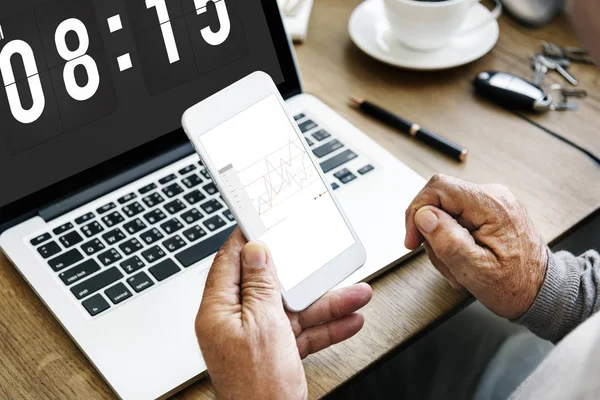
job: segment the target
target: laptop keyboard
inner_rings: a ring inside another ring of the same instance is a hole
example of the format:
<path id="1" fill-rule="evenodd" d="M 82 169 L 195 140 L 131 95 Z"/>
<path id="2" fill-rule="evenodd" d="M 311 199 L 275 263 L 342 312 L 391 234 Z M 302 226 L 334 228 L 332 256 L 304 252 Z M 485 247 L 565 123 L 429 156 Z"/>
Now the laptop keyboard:
<path id="1" fill-rule="evenodd" d="M 216 252 L 236 226 L 233 215 L 227 208 L 204 166 L 195 155 L 187 158 L 189 162 L 175 173 L 158 176 L 155 182 L 140 186 L 130 185 L 132 191 L 72 220 L 30 239 L 30 244 L 56 274 L 59 280 L 93 318 L 113 307 L 137 296 Z M 361 166 L 354 170 L 348 167 L 349 162 L 361 157 L 304 113 L 294 116 L 306 140 L 328 178 L 333 179 L 331 186 L 335 191 L 374 169 L 368 162 L 351 163 Z"/>

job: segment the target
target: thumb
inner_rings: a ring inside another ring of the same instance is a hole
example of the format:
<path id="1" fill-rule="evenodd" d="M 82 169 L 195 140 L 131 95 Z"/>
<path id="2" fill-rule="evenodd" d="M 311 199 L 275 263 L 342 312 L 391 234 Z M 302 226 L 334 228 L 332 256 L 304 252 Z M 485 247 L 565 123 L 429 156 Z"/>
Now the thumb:
<path id="1" fill-rule="evenodd" d="M 453 218 L 442 210 L 432 206 L 425 206 L 418 210 L 415 215 L 415 222 L 419 230 L 424 237 L 439 260 L 444 263 L 453 274 L 457 275 L 457 271 L 474 263 L 474 261 L 486 256 L 485 250 L 478 245 L 468 230 L 463 227 Z"/>
<path id="2" fill-rule="evenodd" d="M 282 304 L 280 289 L 276 271 L 271 258 L 269 251 L 265 245 L 259 242 L 251 242 L 246 244 L 242 251 L 241 286 L 243 306 L 247 306 L 251 303 L 274 305 L 281 308 Z"/>

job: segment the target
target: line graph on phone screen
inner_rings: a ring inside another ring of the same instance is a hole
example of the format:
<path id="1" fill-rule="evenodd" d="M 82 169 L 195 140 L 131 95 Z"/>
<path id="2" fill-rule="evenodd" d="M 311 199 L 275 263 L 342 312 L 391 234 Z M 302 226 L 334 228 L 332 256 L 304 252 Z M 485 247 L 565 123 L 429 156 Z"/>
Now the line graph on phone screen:
<path id="1" fill-rule="evenodd" d="M 291 204 L 296 196 L 306 190 L 311 190 L 312 185 L 320 183 L 320 179 L 310 158 L 302 145 L 299 138 L 289 138 L 283 145 L 269 151 L 264 151 L 264 155 L 258 156 L 253 163 L 238 171 L 238 175 L 244 186 L 250 198 L 255 209 L 261 217 L 273 210 L 287 203 Z"/>

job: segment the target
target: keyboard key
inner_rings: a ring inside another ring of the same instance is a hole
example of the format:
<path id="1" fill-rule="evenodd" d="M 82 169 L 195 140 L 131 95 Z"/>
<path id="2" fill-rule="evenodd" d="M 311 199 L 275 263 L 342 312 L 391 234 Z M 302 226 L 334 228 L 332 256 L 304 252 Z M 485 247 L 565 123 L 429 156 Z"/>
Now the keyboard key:
<path id="1" fill-rule="evenodd" d="M 173 260 L 167 259 L 156 265 L 150 268 L 149 267 L 149 271 L 154 277 L 158 281 L 162 281 L 182 270 Z"/>
<path id="2" fill-rule="evenodd" d="M 133 273 L 142 268 L 146 265 L 145 264 L 138 256 L 134 256 L 134 257 L 128 259 L 120 263 L 121 269 L 122 267 L 124 271 L 129 274 Z"/>
<path id="3" fill-rule="evenodd" d="M 101 215 L 115 208 L 116 206 L 115 204 L 111 202 L 111 203 L 105 205 L 97 209 L 97 213 Z"/>
<path id="4" fill-rule="evenodd" d="M 339 189 L 340 186 L 336 183 L 335 182 L 331 184 L 332 189 L 335 190 Z"/>
<path id="5" fill-rule="evenodd" d="M 228 224 L 221 218 L 217 215 L 207 220 L 203 223 L 210 231 L 214 231 Z"/>
<path id="6" fill-rule="evenodd" d="M 83 282 L 82 282 L 71 288 L 71 291 L 78 300 L 88 296 L 119 280 L 124 276 L 115 266 L 98 274 Z"/>
<path id="7" fill-rule="evenodd" d="M 125 252 L 125 255 L 129 255 L 143 248 L 143 246 L 136 238 L 132 238 L 132 239 L 126 241 L 119 245 L 119 247 L 124 254 Z"/>
<path id="8" fill-rule="evenodd" d="M 83 260 L 83 255 L 77 249 L 73 249 L 52 259 L 48 261 L 49 266 L 56 272 L 68 267 L 82 260 Z"/>
<path id="9" fill-rule="evenodd" d="M 143 212 L 145 210 L 144 209 L 137 201 L 123 207 L 122 210 L 129 218 L 133 217 Z"/>
<path id="10" fill-rule="evenodd" d="M 42 246 L 37 249 L 40 255 L 45 259 L 57 254 L 61 251 L 60 247 L 56 242 L 52 241 Z"/>
<path id="11" fill-rule="evenodd" d="M 192 246 L 176 255 L 176 259 L 186 268 L 218 251 L 219 249 L 224 243 L 236 226 L 232 226 L 207 239 Z"/>
<path id="12" fill-rule="evenodd" d="M 191 205 L 193 205 L 205 199 L 207 197 L 200 192 L 201 191 L 195 190 L 183 196 L 186 201 Z"/>
<path id="13" fill-rule="evenodd" d="M 132 296 L 132 294 L 123 283 L 119 283 L 104 291 L 105 294 L 114 305 L 118 304 Z"/>
<path id="14" fill-rule="evenodd" d="M 125 234 L 118 228 L 115 229 L 104 234 L 102 237 L 109 245 L 115 244 L 125 239 Z"/>
<path id="15" fill-rule="evenodd" d="M 124 204 L 136 198 L 138 196 L 134 193 L 130 193 L 122 197 L 117 200 L 119 204 Z"/>
<path id="16" fill-rule="evenodd" d="M 357 178 L 355 174 L 349 173 L 351 174 L 346 175 L 342 178 L 339 180 L 343 183 L 346 184 L 356 179 Z"/>
<path id="17" fill-rule="evenodd" d="M 122 258 L 121 254 L 115 249 L 109 249 L 109 250 L 99 255 L 98 258 L 100 261 L 104 266 L 108 266 L 116 262 Z"/>
<path id="18" fill-rule="evenodd" d="M 299 127 L 302 133 L 305 133 L 313 129 L 318 127 L 318 125 L 313 121 L 309 119 L 299 124 Z"/>
<path id="19" fill-rule="evenodd" d="M 358 173 L 362 175 L 363 175 L 373 170 L 374 170 L 374 168 L 371 164 L 367 165 L 358 170 Z"/>
<path id="20" fill-rule="evenodd" d="M 59 278 L 62 280 L 65 285 L 70 285 L 75 283 L 102 269 L 94 259 L 88 259 L 88 260 L 82 263 L 77 266 L 59 274 Z"/>
<path id="21" fill-rule="evenodd" d="M 337 178 L 343 183 L 345 184 L 357 178 L 354 174 L 351 173 L 348 169 L 344 168 L 333 175 Z"/>
<path id="22" fill-rule="evenodd" d="M 234 221 L 235 219 L 235 218 L 231 212 L 230 210 L 225 210 L 223 213 L 224 216 L 230 221 Z"/>
<path id="23" fill-rule="evenodd" d="M 167 234 L 171 234 L 183 228 L 183 226 L 180 221 L 176 218 L 174 218 L 170 220 L 162 224 L 161 223 L 161 227 Z"/>
<path id="24" fill-rule="evenodd" d="M 172 215 L 177 213 L 185 209 L 187 207 L 184 203 L 179 200 L 176 200 L 169 203 L 165 204 L 165 208 L 167 212 L 168 212 Z"/>
<path id="25" fill-rule="evenodd" d="M 104 229 L 100 224 L 99 222 L 95 221 L 91 223 L 82 227 L 82 231 L 87 238 L 90 238 L 103 231 Z"/>
<path id="26" fill-rule="evenodd" d="M 140 236 L 145 243 L 149 245 L 154 243 L 158 241 L 164 237 L 160 231 L 156 228 L 152 228 L 144 233 L 140 235 Z"/>
<path id="27" fill-rule="evenodd" d="M 170 175 L 165 177 L 159 180 L 159 183 L 162 185 L 166 184 L 176 179 L 177 178 L 176 175 L 172 174 Z"/>
<path id="28" fill-rule="evenodd" d="M 51 235 L 49 233 L 45 233 L 31 240 L 30 243 L 34 246 L 40 245 L 41 244 L 51 239 Z"/>
<path id="29" fill-rule="evenodd" d="M 207 233 L 198 225 L 195 226 L 183 232 L 183 235 L 191 242 L 197 241 L 199 239 L 207 235 Z"/>
<path id="30" fill-rule="evenodd" d="M 307 137 L 305 139 L 309 146 L 313 146 L 314 144 L 314 142 L 310 139 Z"/>
<path id="31" fill-rule="evenodd" d="M 142 199 L 148 208 L 152 208 L 157 205 L 163 202 L 164 202 L 164 198 L 158 193 L 155 192 L 147 196 Z"/>
<path id="32" fill-rule="evenodd" d="M 330 137 L 331 136 L 327 131 L 323 130 L 320 130 L 312 134 L 312 135 L 316 140 L 321 141 Z"/>
<path id="33" fill-rule="evenodd" d="M 166 219 L 166 215 L 160 209 L 156 209 L 148 213 L 143 216 L 146 221 L 150 224 L 153 225 L 165 219 Z"/>
<path id="34" fill-rule="evenodd" d="M 159 247 L 155 246 L 141 253 L 144 258 L 148 263 L 152 263 L 157 261 L 166 256 L 165 252 Z"/>
<path id="35" fill-rule="evenodd" d="M 320 164 L 321 167 L 324 173 L 327 173 L 351 160 L 353 160 L 359 156 L 351 150 L 345 150 L 345 151 L 327 160 Z"/>
<path id="36" fill-rule="evenodd" d="M 144 194 L 148 193 L 153 190 L 157 188 L 157 186 L 153 183 L 139 189 L 139 193 L 143 195 Z"/>
<path id="37" fill-rule="evenodd" d="M 210 180 L 212 179 L 209 172 L 207 171 L 209 170 L 203 169 L 201 172 L 201 173 L 204 177 L 206 180 Z"/>
<path id="38" fill-rule="evenodd" d="M 178 235 L 176 235 L 176 236 L 163 242 L 163 246 L 170 252 L 172 252 L 176 251 L 180 249 L 186 245 L 186 242 Z"/>
<path id="39" fill-rule="evenodd" d="M 167 187 L 163 188 L 162 192 L 170 198 L 174 197 L 179 194 L 183 192 L 183 190 L 179 184 L 175 183 Z"/>
<path id="40" fill-rule="evenodd" d="M 203 218 L 204 217 L 202 213 L 198 210 L 194 208 L 189 211 L 182 214 L 181 213 L 181 217 L 187 224 L 191 224 Z"/>
<path id="41" fill-rule="evenodd" d="M 192 164 L 178 171 L 180 175 L 185 175 L 195 170 L 196 168 L 196 166 Z"/>
<path id="42" fill-rule="evenodd" d="M 142 221 L 140 219 L 136 219 L 123 225 L 123 227 L 128 233 L 132 235 L 137 233 L 146 228 L 146 224 Z"/>
<path id="43" fill-rule="evenodd" d="M 67 223 L 55 229 L 54 228 L 53 232 L 55 235 L 59 235 L 66 232 L 74 227 L 72 223 Z"/>
<path id="44" fill-rule="evenodd" d="M 92 255 L 104 249 L 105 247 L 100 241 L 99 239 L 94 239 L 86 243 L 81 246 L 82 250 L 88 255 Z"/>
<path id="45" fill-rule="evenodd" d="M 295 121 L 297 121 L 305 117 L 305 114 L 301 113 L 295 116 L 294 117 Z"/>
<path id="46" fill-rule="evenodd" d="M 207 214 L 211 214 L 223 208 L 223 205 L 220 203 L 215 199 L 211 199 L 200 206 L 204 211 Z"/>
<path id="47" fill-rule="evenodd" d="M 111 227 L 120 223 L 124 221 L 124 217 L 117 211 L 114 212 L 102 218 L 102 220 L 107 227 Z"/>
<path id="48" fill-rule="evenodd" d="M 90 213 L 85 214 L 75 220 L 75 222 L 79 225 L 80 225 L 94 218 L 94 214 L 90 212 Z"/>
<path id="49" fill-rule="evenodd" d="M 213 195 L 217 193 L 219 193 L 215 184 L 211 182 L 210 184 L 204 186 L 203 188 L 209 195 Z"/>
<path id="50" fill-rule="evenodd" d="M 83 241 L 83 239 L 80 234 L 76 231 L 73 231 L 63 236 L 59 239 L 65 248 L 68 248 L 73 246 Z"/>
<path id="51" fill-rule="evenodd" d="M 352 173 L 347 169 L 345 168 L 335 173 L 334 175 L 336 178 L 341 180 L 343 177 Z"/>
<path id="52" fill-rule="evenodd" d="M 99 294 L 98 294 L 82 302 L 82 304 L 91 316 L 95 316 L 111 307 L 106 300 Z"/>
<path id="53" fill-rule="evenodd" d="M 192 174 L 182 180 L 182 182 L 186 187 L 190 189 L 196 186 L 197 186 L 203 182 L 201 178 L 196 174 Z"/>
<path id="54" fill-rule="evenodd" d="M 313 153 L 319 158 L 321 158 L 343 147 L 344 147 L 344 145 L 336 139 L 333 140 L 317 148 L 313 149 Z"/>
<path id="55" fill-rule="evenodd" d="M 154 285 L 154 284 L 150 277 L 144 272 L 141 272 L 136 275 L 127 279 L 127 283 L 131 286 L 136 293 L 138 293 Z"/>

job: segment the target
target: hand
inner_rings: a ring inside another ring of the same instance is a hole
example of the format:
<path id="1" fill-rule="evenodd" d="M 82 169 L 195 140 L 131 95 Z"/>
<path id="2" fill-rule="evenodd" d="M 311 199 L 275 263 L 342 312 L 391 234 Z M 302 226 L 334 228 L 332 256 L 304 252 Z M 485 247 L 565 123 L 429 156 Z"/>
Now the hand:
<path id="1" fill-rule="evenodd" d="M 443 175 L 435 175 L 412 202 L 406 212 L 406 231 L 405 246 L 414 250 L 424 242 L 429 258 L 441 274 L 456 288 L 466 287 L 481 303 L 500 316 L 511 319 L 519 318 L 527 311 L 535 299 L 544 279 L 547 265 L 547 247 L 542 239 L 536 232 L 525 210 L 506 187 L 499 185 L 478 185 Z"/>
<path id="2" fill-rule="evenodd" d="M 275 398 L 294 399 L 307 398 L 307 386 L 301 358 L 354 336 L 362 327 L 365 319 L 356 311 L 369 303 L 372 293 L 367 283 L 329 293 L 307 309 L 299 313 L 285 312 L 276 273 L 269 253 L 265 246 L 256 242 L 247 243 L 240 230 L 236 229 L 217 255 L 208 276 L 201 305 L 196 320 L 195 327 L 201 350 L 213 383 L 220 398 L 269 399 Z"/>

